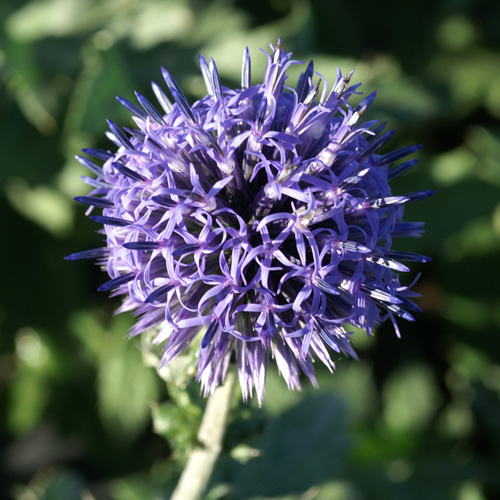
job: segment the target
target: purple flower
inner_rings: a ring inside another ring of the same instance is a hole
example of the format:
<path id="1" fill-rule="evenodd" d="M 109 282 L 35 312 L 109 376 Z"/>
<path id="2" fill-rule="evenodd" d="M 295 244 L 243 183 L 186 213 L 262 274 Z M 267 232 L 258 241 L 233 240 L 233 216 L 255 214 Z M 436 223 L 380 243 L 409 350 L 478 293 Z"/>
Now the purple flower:
<path id="1" fill-rule="evenodd" d="M 122 130 L 110 121 L 108 137 L 117 145 L 117 152 L 86 149 L 84 153 L 98 159 L 101 166 L 81 156 L 77 159 L 97 177 L 83 177 L 95 190 L 75 200 L 103 211 L 89 218 L 104 225 L 107 247 L 69 255 L 68 260 L 95 258 L 112 278 L 98 289 L 125 296 L 120 311 L 133 311 L 139 318 L 132 330 L 133 335 L 155 328 L 157 333 L 154 342 L 163 345 L 162 365 L 168 363 L 199 339 L 197 377 L 205 394 L 211 393 L 223 380 L 234 351 L 239 370 L 239 377 L 245 401 L 254 391 L 262 402 L 269 359 L 273 357 L 289 388 L 300 388 L 301 372 L 316 386 L 313 363 L 316 358 L 333 370 L 331 351 L 357 357 L 350 343 L 349 324 L 362 328 L 369 334 L 377 323 L 389 318 L 397 330 L 396 317 L 413 320 L 410 311 L 420 310 L 410 299 L 416 294 L 400 284 L 399 273 L 410 271 L 401 261 L 427 262 L 426 256 L 391 250 L 393 237 L 421 235 L 423 224 L 402 221 L 404 204 L 428 197 L 431 191 L 392 196 L 388 181 L 412 167 L 416 160 L 393 164 L 420 148 L 412 146 L 381 155 L 377 151 L 393 136 L 375 121 L 360 123 L 360 118 L 376 96 L 373 92 L 353 108 L 348 101 L 360 85 L 349 86 L 352 72 L 343 76 L 340 71 L 331 90 L 315 76 L 312 61 L 300 78 L 296 90 L 285 85 L 287 69 L 295 63 L 278 43 L 269 57 L 263 83 L 251 85 L 249 51 L 244 51 L 241 89 L 222 88 L 215 63 L 200 57 L 201 69 L 209 94 L 191 106 L 170 74 L 163 69 L 163 76 L 173 98 L 173 105 L 156 83 L 152 88 L 161 108 L 160 112 L 144 97 L 136 92 L 139 106 L 119 97 L 119 101 L 132 113 L 136 128 Z"/>

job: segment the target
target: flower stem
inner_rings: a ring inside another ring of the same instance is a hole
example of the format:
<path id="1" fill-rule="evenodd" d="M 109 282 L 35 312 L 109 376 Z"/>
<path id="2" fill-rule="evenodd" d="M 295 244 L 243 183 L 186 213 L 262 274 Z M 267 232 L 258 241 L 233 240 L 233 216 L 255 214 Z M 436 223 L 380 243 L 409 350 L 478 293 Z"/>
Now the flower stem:
<path id="1" fill-rule="evenodd" d="M 197 436 L 199 444 L 192 452 L 170 500 L 199 500 L 206 488 L 218 457 L 220 453 L 235 384 L 237 377 L 233 366 L 230 366 L 223 385 L 217 388 L 214 393 L 208 400 L 202 422 Z"/>

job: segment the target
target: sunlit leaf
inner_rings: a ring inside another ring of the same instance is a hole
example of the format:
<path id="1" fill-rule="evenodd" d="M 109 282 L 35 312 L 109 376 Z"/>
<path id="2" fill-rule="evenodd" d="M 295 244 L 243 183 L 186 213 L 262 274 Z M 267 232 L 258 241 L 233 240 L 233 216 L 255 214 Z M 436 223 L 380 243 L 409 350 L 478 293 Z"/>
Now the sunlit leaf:
<path id="1" fill-rule="evenodd" d="M 397 432 L 414 432 L 426 426 L 430 421 L 439 404 L 439 395 L 431 374 L 426 367 L 414 365 L 407 367 L 400 372 L 393 375 L 384 388 L 384 398 L 385 402 L 384 413 L 384 421 L 391 430 Z"/>
<path id="2" fill-rule="evenodd" d="M 109 431 L 125 441 L 133 439 L 144 427 L 150 418 L 151 404 L 157 399 L 158 389 L 158 380 L 154 370 L 145 366 L 137 344 L 125 338 L 124 334 L 127 329 L 127 322 L 120 318 L 116 321 L 112 331 L 106 333 L 99 358 L 98 387 L 99 408 L 104 422 L 108 427 Z"/>
<path id="3" fill-rule="evenodd" d="M 73 206 L 70 200 L 60 194 L 57 190 L 50 186 L 45 185 L 41 185 L 31 189 L 22 179 L 15 179 L 8 183 L 6 187 L 6 194 L 13 207 L 23 215 L 43 228 L 55 235 L 60 236 L 67 234 L 71 227 L 73 219 Z"/>

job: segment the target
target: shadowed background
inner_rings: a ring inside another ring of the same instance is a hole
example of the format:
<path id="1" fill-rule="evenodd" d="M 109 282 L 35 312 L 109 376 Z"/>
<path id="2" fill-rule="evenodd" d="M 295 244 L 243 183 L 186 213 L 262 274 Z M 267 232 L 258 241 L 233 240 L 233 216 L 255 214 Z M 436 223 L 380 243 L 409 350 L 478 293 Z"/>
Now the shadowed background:
<path id="1" fill-rule="evenodd" d="M 339 359 L 333 376 L 318 367 L 319 391 L 304 383 L 304 392 L 291 394 L 273 369 L 270 373 L 263 408 L 235 403 L 224 449 L 205 499 L 370 500 L 498 500 L 500 496 L 500 151 L 500 3 L 493 0 L 429 0 L 372 2 L 228 0 L 207 2 L 192 0 L 4 0 L 0 6 L 0 203 L 2 218 L 0 317 L 0 498 L 20 500 L 153 500 L 169 498 L 200 421 L 203 404 L 189 380 L 186 390 L 167 385 L 154 371 L 154 354 L 141 349 L 141 339 L 125 340 L 131 318 L 112 314 L 118 303 L 95 291 L 107 278 L 91 262 L 65 263 L 64 255 L 101 245 L 97 227 L 71 198 L 89 192 L 79 177 L 85 173 L 74 157 L 82 147 L 112 147 L 105 137 L 106 117 L 124 126 L 133 122 L 114 96 L 132 99 L 136 89 L 153 101 L 150 80 L 162 83 L 160 66 L 168 68 L 192 102 L 205 93 L 197 54 L 215 58 L 224 85 L 238 86 L 243 48 L 251 48 L 253 83 L 262 77 L 266 59 L 259 51 L 283 36 L 283 46 L 301 60 L 315 59 L 315 68 L 333 85 L 338 65 L 344 73 L 354 68 L 353 83 L 363 81 L 362 92 L 379 91 L 366 119 L 380 118 L 398 131 L 385 150 L 424 143 L 417 168 L 392 183 L 395 194 L 436 188 L 435 197 L 408 207 L 406 220 L 426 220 L 428 230 L 422 240 L 395 241 L 395 249 L 416 251 L 432 257 L 432 263 L 413 268 L 408 283 L 420 272 L 424 273 L 414 289 L 423 294 L 416 323 L 399 323 L 404 337 L 398 340 L 388 324 L 369 339 L 359 332 L 353 339 L 362 361 Z M 301 67 L 291 71 L 290 85 L 295 85 Z"/>

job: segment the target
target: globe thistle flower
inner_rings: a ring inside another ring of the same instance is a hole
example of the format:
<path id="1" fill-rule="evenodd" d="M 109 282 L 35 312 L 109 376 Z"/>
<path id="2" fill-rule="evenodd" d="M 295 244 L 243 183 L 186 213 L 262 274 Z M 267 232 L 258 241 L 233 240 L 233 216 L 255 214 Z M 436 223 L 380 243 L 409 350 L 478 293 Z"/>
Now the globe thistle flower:
<path id="1" fill-rule="evenodd" d="M 414 166 L 416 159 L 394 164 L 419 149 L 417 145 L 382 154 L 377 151 L 393 136 L 375 121 L 359 122 L 376 95 L 371 93 L 353 108 L 348 102 L 360 85 L 348 86 L 353 72 L 343 76 L 339 69 L 332 90 L 315 76 L 312 61 L 300 77 L 296 90 L 285 85 L 288 68 L 295 63 L 278 42 L 269 55 L 263 82 L 252 86 L 249 51 L 244 51 L 241 89 L 234 90 L 222 87 L 215 63 L 200 56 L 201 71 L 209 94 L 191 106 L 168 71 L 162 70 L 173 104 L 158 85 L 151 84 L 160 109 L 136 92 L 139 106 L 119 97 L 120 103 L 131 112 L 137 128 L 123 130 L 109 120 L 109 137 L 118 149 L 114 152 L 90 149 L 82 150 L 99 161 L 100 165 L 84 157 L 77 157 L 96 177 L 82 177 L 95 190 L 75 200 L 103 211 L 89 218 L 105 227 L 106 247 L 68 255 L 68 260 L 95 258 L 112 278 L 98 289 L 125 296 L 120 311 L 133 311 L 138 318 L 130 334 L 134 335 L 155 328 L 154 343 L 163 345 L 162 365 L 169 363 L 198 339 L 197 377 L 206 396 L 223 381 L 234 351 L 244 400 L 255 392 L 261 403 L 269 361 L 272 357 L 290 390 L 300 388 L 300 374 L 305 374 L 316 386 L 313 365 L 316 358 L 333 370 L 332 351 L 357 357 L 350 343 L 349 324 L 371 332 L 376 324 L 390 318 L 399 336 L 396 318 L 414 321 L 411 312 L 420 310 L 410 299 L 417 295 L 399 282 L 399 274 L 410 270 L 403 262 L 427 262 L 426 256 L 392 250 L 393 237 L 420 236 L 424 224 L 403 221 L 404 204 L 428 197 L 432 191 L 393 195 L 388 181 Z"/>

